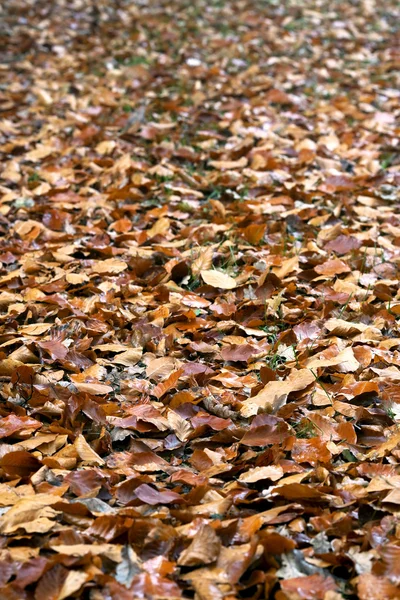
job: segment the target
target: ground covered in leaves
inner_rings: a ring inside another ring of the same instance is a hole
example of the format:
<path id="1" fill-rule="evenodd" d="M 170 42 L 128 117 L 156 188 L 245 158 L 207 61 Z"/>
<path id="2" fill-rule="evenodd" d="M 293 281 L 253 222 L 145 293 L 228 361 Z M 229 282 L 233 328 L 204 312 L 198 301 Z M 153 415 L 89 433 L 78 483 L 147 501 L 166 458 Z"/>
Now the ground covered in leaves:
<path id="1" fill-rule="evenodd" d="M 399 91 L 395 1 L 249 0 L 36 1 L 10 0 L 1 19 L 0 222 L 0 600 L 253 599 L 297 600 L 400 599 L 400 229 L 398 137 Z"/>

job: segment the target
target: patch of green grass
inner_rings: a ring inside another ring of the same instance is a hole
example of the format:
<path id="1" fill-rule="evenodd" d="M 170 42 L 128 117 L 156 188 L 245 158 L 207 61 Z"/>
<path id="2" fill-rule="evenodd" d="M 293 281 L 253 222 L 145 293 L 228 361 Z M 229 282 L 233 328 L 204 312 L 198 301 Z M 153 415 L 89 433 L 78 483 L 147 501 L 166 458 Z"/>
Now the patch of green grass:
<path id="1" fill-rule="evenodd" d="M 186 202 L 179 202 L 177 205 L 178 210 L 185 212 L 193 213 L 195 208 Z"/>
<path id="2" fill-rule="evenodd" d="M 346 449 L 342 451 L 342 455 L 345 460 L 349 462 L 358 462 L 358 459 L 348 450 Z"/>
<path id="3" fill-rule="evenodd" d="M 296 433 L 296 438 L 307 439 L 318 436 L 318 433 L 314 424 L 310 420 L 306 419 L 301 419 L 301 421 L 294 426 Z"/>
<path id="4" fill-rule="evenodd" d="M 380 161 L 381 168 L 385 170 L 386 169 L 392 166 L 396 157 L 396 153 L 385 152 L 387 153 L 383 153 L 380 157 Z"/>
<path id="5" fill-rule="evenodd" d="M 199 287 L 200 284 L 201 286 L 201 282 L 198 276 L 194 276 L 192 275 L 186 287 L 189 291 L 193 291 Z"/>
<path id="6" fill-rule="evenodd" d="M 285 357 L 278 354 L 278 353 L 274 352 L 266 356 L 265 359 L 267 366 L 274 371 L 286 362 L 286 358 Z"/>
<path id="7" fill-rule="evenodd" d="M 154 176 L 157 182 L 158 181 L 160 183 L 168 182 L 174 179 L 173 175 L 163 175 L 155 174 Z"/>
<path id="8" fill-rule="evenodd" d="M 148 57 L 144 56 L 137 55 L 129 58 L 116 58 L 117 62 L 124 65 L 125 66 L 133 66 L 138 65 L 149 64 L 149 60 Z"/>
<path id="9" fill-rule="evenodd" d="M 386 412 L 389 417 L 393 420 L 396 420 L 396 415 L 393 409 L 391 408 L 387 408 Z"/>
<path id="10" fill-rule="evenodd" d="M 29 175 L 28 180 L 29 183 L 38 182 L 41 180 L 40 176 L 36 171 Z"/>

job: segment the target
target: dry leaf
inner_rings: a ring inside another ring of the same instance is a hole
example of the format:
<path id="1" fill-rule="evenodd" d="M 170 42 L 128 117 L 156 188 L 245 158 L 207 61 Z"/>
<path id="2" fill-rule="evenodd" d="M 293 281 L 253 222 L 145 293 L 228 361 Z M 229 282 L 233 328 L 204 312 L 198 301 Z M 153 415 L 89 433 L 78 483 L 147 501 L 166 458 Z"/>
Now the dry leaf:
<path id="1" fill-rule="evenodd" d="M 208 270 L 212 267 L 213 251 L 213 246 L 209 246 L 204 249 L 200 249 L 198 256 L 192 263 L 191 268 L 193 274 L 197 276 L 204 270 Z"/>
<path id="2" fill-rule="evenodd" d="M 280 479 L 283 475 L 283 471 L 282 467 L 278 466 L 270 465 L 272 466 L 256 467 L 250 469 L 244 473 L 240 474 L 239 481 L 246 483 L 254 483 L 261 480 L 268 479 L 275 481 Z"/>
<path id="3" fill-rule="evenodd" d="M 170 410 L 167 414 L 167 419 L 170 426 L 179 440 L 183 442 L 187 441 L 192 431 L 192 428 L 189 422 L 181 417 L 179 414 L 174 411 Z"/>
<path id="4" fill-rule="evenodd" d="M 58 513 L 50 506 L 60 501 L 59 497 L 49 494 L 36 494 L 36 495 L 23 498 L 14 504 L 0 519 L 0 532 L 6 536 L 20 529 L 24 530 L 28 533 L 46 533 L 56 525 L 54 519 Z"/>
<path id="5" fill-rule="evenodd" d="M 113 388 L 111 386 L 104 384 L 85 382 L 80 382 L 74 381 L 73 384 L 80 392 L 96 395 L 105 395 L 113 392 Z"/>
<path id="6" fill-rule="evenodd" d="M 285 404 L 288 394 L 292 392 L 302 390 L 315 382 L 315 378 L 312 372 L 308 369 L 292 370 L 288 378 L 283 381 L 270 381 L 258 394 L 242 403 L 241 414 L 246 417 L 256 415 L 260 410 L 273 412 Z"/>
<path id="7" fill-rule="evenodd" d="M 214 270 L 201 270 L 201 276 L 203 280 L 206 284 L 216 288 L 227 289 L 234 289 L 236 286 L 236 280 L 227 274 L 220 271 Z"/>
<path id="8" fill-rule="evenodd" d="M 209 564 L 215 561 L 219 554 L 221 546 L 221 542 L 214 530 L 210 525 L 204 525 L 195 536 L 188 548 L 181 553 L 178 559 L 178 565 L 187 567 L 192 566 L 199 566 L 203 564 Z"/>
<path id="9" fill-rule="evenodd" d="M 306 364 L 308 369 L 314 369 L 332 367 L 337 367 L 337 370 L 344 373 L 353 372 L 357 370 L 360 366 L 360 364 L 355 357 L 352 348 L 348 347 L 343 351 L 338 353 L 332 358 L 324 358 L 323 355 L 317 355 L 308 360 Z"/>
<path id="10" fill-rule="evenodd" d="M 110 258 L 96 263 L 92 268 L 92 272 L 98 274 L 119 274 L 129 267 L 125 261 L 113 258 Z"/>
<path id="11" fill-rule="evenodd" d="M 83 435 L 79 434 L 76 439 L 75 438 L 74 447 L 82 462 L 86 464 L 92 465 L 103 465 L 104 461 L 90 446 L 85 439 Z"/>

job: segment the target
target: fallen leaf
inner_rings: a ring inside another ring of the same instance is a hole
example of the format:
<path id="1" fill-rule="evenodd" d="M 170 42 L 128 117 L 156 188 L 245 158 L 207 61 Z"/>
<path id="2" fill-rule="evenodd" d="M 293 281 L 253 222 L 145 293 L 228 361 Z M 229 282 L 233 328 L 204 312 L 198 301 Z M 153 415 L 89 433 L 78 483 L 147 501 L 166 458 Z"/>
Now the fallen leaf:
<path id="1" fill-rule="evenodd" d="M 110 258 L 96 263 L 92 268 L 92 272 L 98 274 L 118 274 L 122 272 L 129 267 L 125 261 L 113 258 Z"/>
<path id="2" fill-rule="evenodd" d="M 227 274 L 220 271 L 214 270 L 201 270 L 201 276 L 203 280 L 206 284 L 216 288 L 227 289 L 234 289 L 236 286 L 236 280 Z"/>
<path id="3" fill-rule="evenodd" d="M 178 565 L 187 567 L 192 566 L 199 566 L 203 564 L 209 564 L 215 561 L 218 557 L 221 546 L 221 542 L 214 530 L 211 526 L 206 524 L 196 534 L 188 548 L 181 553 L 178 559 Z"/>
<path id="4" fill-rule="evenodd" d="M 288 378 L 283 381 L 271 381 L 256 395 L 242 403 L 241 414 L 246 417 L 256 415 L 260 409 L 265 411 L 273 412 L 286 403 L 287 396 L 292 392 L 302 390 L 315 382 L 315 377 L 309 369 L 304 369 L 300 370 L 292 370 Z"/>
<path id="5" fill-rule="evenodd" d="M 103 465 L 104 461 L 90 446 L 85 439 L 83 435 L 79 434 L 76 438 L 74 443 L 74 447 L 82 462 L 85 464 Z"/>
<path id="6" fill-rule="evenodd" d="M 254 483 L 261 480 L 268 479 L 275 481 L 280 479 L 283 475 L 283 471 L 282 467 L 278 466 L 270 465 L 272 466 L 256 467 L 252 468 L 245 472 L 240 475 L 239 480 L 245 483 Z"/>
<path id="7" fill-rule="evenodd" d="M 22 529 L 28 533 L 46 533 L 57 524 L 53 519 L 59 514 L 50 506 L 59 501 L 59 497 L 49 494 L 36 494 L 36 495 L 24 498 L 20 500 L 3 515 L 0 520 L 0 532 L 6 536 L 20 529 Z"/>
<path id="8" fill-rule="evenodd" d="M 319 355 L 315 356 L 308 360 L 306 364 L 308 369 L 314 369 L 332 367 L 336 367 L 339 372 L 347 373 L 356 371 L 360 366 L 354 355 L 352 348 L 348 347 L 341 352 L 337 353 L 331 358 L 324 358 L 323 353 Z"/>

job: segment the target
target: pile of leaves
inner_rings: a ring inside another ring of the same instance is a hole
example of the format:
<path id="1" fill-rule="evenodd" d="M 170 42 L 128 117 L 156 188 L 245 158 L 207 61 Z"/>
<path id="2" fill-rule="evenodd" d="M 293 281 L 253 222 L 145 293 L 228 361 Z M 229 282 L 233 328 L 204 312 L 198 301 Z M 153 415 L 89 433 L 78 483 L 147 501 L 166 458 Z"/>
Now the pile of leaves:
<path id="1" fill-rule="evenodd" d="M 387 600 L 400 598 L 400 346 L 399 65 L 395 42 L 396 2 L 305 0 L 167 0 L 8 0 L 1 20 L 0 221 L 0 600 L 93 600 L 164 599 Z"/>

